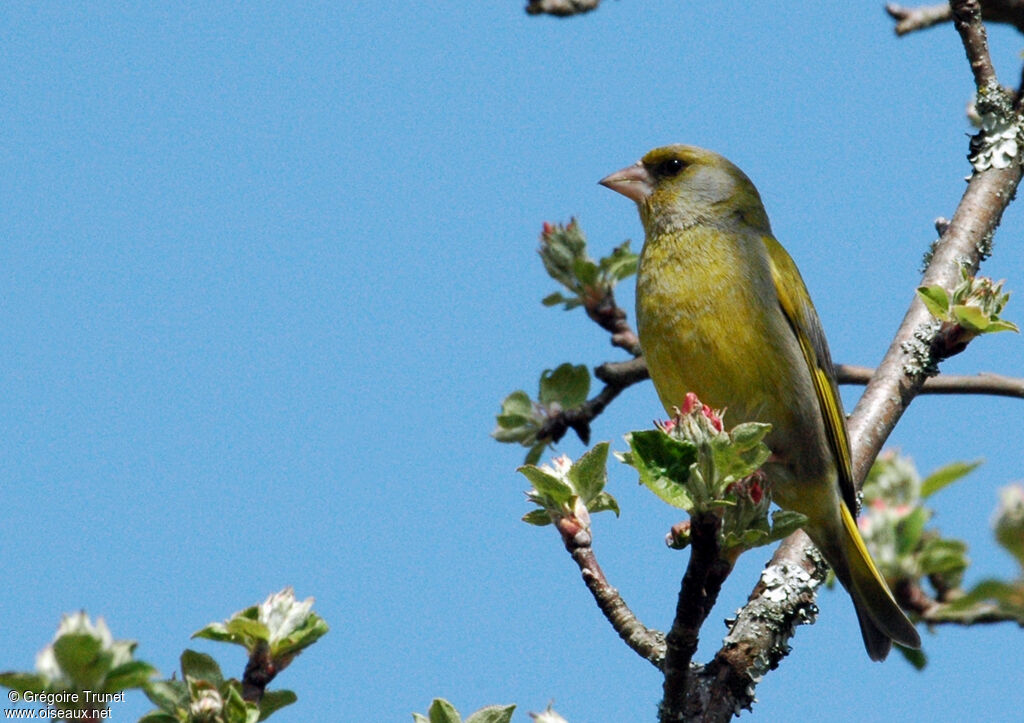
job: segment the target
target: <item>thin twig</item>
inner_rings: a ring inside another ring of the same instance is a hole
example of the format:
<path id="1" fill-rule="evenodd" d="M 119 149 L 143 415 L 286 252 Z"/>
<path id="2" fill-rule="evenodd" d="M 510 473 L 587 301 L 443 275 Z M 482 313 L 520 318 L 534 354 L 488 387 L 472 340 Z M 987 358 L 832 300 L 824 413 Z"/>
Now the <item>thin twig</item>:
<path id="1" fill-rule="evenodd" d="M 567 17 L 592 11 L 598 7 L 600 0 L 529 0 L 526 9 L 526 13 L 531 15 L 546 14 L 561 17 Z"/>
<path id="2" fill-rule="evenodd" d="M 1024 627 L 1019 617 L 1001 609 L 994 605 L 986 603 L 975 606 L 969 610 L 963 611 L 952 611 L 945 605 L 940 604 L 920 616 L 920 620 L 928 625 L 958 625 L 967 626 L 1008 622 L 1014 622 L 1019 626 Z"/>
<path id="3" fill-rule="evenodd" d="M 941 374 L 927 379 L 919 393 L 948 395 L 953 394 L 977 394 L 1024 398 L 1024 378 L 1016 378 L 985 372 L 974 375 L 955 375 Z M 853 384 L 866 385 L 875 373 L 875 369 L 868 367 L 852 365 L 837 365 L 836 370 L 839 384 Z"/>
<path id="4" fill-rule="evenodd" d="M 594 376 L 607 384 L 599 393 L 579 406 L 564 410 L 548 418 L 538 435 L 540 439 L 550 439 L 557 444 L 569 429 L 574 429 L 585 444 L 589 443 L 590 423 L 625 389 L 650 377 L 643 357 L 637 357 L 623 362 L 607 362 L 594 369 Z M 950 395 L 960 394 L 1001 396 L 1015 398 L 1024 398 L 1024 378 L 982 372 L 974 375 L 953 375 L 941 374 L 927 378 L 918 393 L 923 394 Z M 835 367 L 839 385 L 867 385 L 876 372 L 874 368 L 863 366 L 840 364 Z"/>
<path id="5" fill-rule="evenodd" d="M 609 288 L 604 291 L 600 298 L 585 298 L 583 304 L 589 318 L 611 334 L 611 343 L 637 357 L 641 356 L 641 351 L 638 337 L 626 320 L 628 315 L 615 301 L 613 290 Z"/>
<path id="6" fill-rule="evenodd" d="M 625 362 L 611 362 L 603 364 L 595 369 L 594 374 L 600 380 L 605 382 L 605 386 L 599 393 L 582 404 L 559 412 L 549 417 L 537 434 L 539 440 L 549 440 L 558 443 L 569 429 L 573 429 L 584 444 L 589 444 L 590 434 L 590 424 L 622 390 L 649 377 L 646 366 L 641 354 L 638 338 L 626 320 L 626 313 L 615 302 L 613 294 L 609 291 L 604 298 L 593 304 L 584 304 L 589 318 L 611 334 L 612 343 L 632 353 L 634 358 Z"/>
<path id="7" fill-rule="evenodd" d="M 598 394 L 578 406 L 563 410 L 549 417 L 542 426 L 537 435 L 537 440 L 550 440 L 555 443 L 561 440 L 569 429 L 573 429 L 584 444 L 589 444 L 590 436 L 590 422 L 601 413 L 607 406 L 625 387 L 615 384 L 607 384 Z"/>
<path id="8" fill-rule="evenodd" d="M 649 374 L 645 359 L 641 356 L 624 362 L 609 362 L 601 365 L 594 370 L 594 376 L 608 384 L 618 384 L 624 388 L 649 378 Z"/>
<path id="9" fill-rule="evenodd" d="M 889 3 L 885 8 L 887 13 L 898 22 L 895 27 L 896 34 L 901 36 L 919 30 L 931 27 L 937 24 L 950 21 L 952 17 L 952 12 L 948 3 L 941 3 L 934 5 L 922 6 L 910 8 L 893 3 Z"/>
<path id="10" fill-rule="evenodd" d="M 660 670 L 665 660 L 665 635 L 659 631 L 646 627 L 634 614 L 615 588 L 609 584 L 597 560 L 592 548 L 592 535 L 590 529 L 571 516 L 556 520 L 555 525 L 561 535 L 563 543 L 580 570 L 585 584 L 602 612 L 622 640 L 639 655 Z"/>

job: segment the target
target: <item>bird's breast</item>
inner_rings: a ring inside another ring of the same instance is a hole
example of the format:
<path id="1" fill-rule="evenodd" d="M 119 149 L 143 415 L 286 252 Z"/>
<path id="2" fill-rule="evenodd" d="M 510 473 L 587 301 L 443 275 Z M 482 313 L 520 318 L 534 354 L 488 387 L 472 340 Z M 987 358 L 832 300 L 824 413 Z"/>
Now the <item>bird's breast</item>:
<path id="1" fill-rule="evenodd" d="M 681 406 L 687 392 L 695 392 L 705 404 L 728 410 L 726 420 L 728 427 L 746 421 L 772 422 L 776 434 L 801 426 L 797 416 L 810 410 L 793 409 L 792 400 L 814 398 L 805 364 L 780 307 L 760 239 L 753 239 L 758 246 L 743 239 L 724 240 L 722 230 L 697 228 L 645 243 L 637 278 L 637 319 L 639 336 L 651 376 L 661 400 L 668 411 Z"/>

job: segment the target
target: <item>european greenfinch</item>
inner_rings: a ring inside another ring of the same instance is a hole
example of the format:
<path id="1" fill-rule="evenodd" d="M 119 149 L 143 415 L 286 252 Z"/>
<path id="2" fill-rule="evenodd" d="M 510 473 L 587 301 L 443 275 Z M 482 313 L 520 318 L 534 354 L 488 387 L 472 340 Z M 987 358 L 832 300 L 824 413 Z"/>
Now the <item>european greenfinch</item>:
<path id="1" fill-rule="evenodd" d="M 683 406 L 687 392 L 694 392 L 705 404 L 726 410 L 731 423 L 758 421 L 773 425 L 765 441 L 773 454 L 763 468 L 778 506 L 807 516 L 804 528 L 852 598 L 870 659 L 884 660 L 893 641 L 911 648 L 921 647 L 918 632 L 899 607 L 867 551 L 854 519 L 857 504 L 845 417 L 825 336 L 810 297 L 795 263 L 773 235 L 757 188 L 740 169 L 718 154 L 694 146 L 674 145 L 652 150 L 638 162 L 599 181 L 636 202 L 646 236 L 637 274 L 636 309 L 639 339 L 654 386 L 667 411 Z"/>

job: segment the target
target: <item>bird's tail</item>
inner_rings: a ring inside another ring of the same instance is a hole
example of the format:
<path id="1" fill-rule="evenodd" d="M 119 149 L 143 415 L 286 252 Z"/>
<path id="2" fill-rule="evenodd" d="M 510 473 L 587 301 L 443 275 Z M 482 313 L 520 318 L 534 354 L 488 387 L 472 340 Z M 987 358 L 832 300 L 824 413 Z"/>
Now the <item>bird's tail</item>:
<path id="1" fill-rule="evenodd" d="M 892 640 L 906 647 L 917 649 L 921 644 L 918 632 L 900 608 L 870 556 L 852 515 L 845 504 L 840 504 L 842 524 L 837 536 L 840 549 L 826 552 L 826 556 L 832 565 L 837 577 L 850 594 L 855 606 L 866 650 L 873 661 L 884 660 L 891 648 Z"/>

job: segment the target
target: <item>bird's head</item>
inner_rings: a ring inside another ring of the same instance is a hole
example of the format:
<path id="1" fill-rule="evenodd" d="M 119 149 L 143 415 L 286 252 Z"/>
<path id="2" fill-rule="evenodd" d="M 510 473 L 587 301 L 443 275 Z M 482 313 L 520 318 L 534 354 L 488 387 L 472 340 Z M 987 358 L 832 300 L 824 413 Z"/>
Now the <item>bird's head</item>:
<path id="1" fill-rule="evenodd" d="M 679 230 L 697 225 L 708 225 L 722 227 L 739 225 L 764 233 L 770 233 L 769 223 L 758 192 L 747 176 L 731 162 L 716 153 L 695 146 L 671 145 L 652 150 L 634 164 L 602 179 L 601 184 L 637 202 L 641 218 L 648 235 Z"/>

